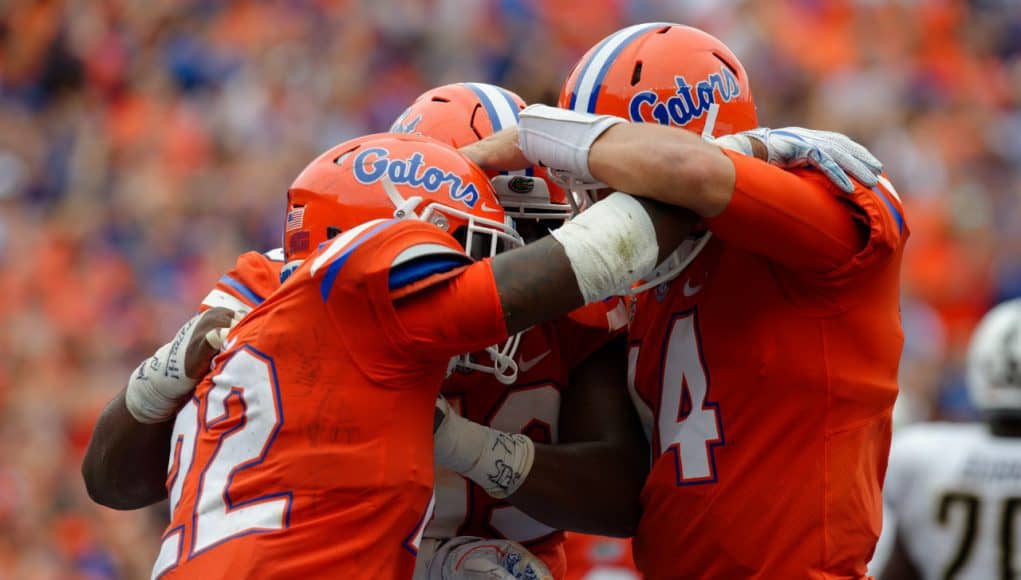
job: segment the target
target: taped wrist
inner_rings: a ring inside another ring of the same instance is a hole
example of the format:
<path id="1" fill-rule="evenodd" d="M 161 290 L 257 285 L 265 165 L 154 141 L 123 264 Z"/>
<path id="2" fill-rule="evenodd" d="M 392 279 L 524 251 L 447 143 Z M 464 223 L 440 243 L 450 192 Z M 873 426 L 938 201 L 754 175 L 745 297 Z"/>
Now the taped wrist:
<path id="1" fill-rule="evenodd" d="M 521 111 L 518 125 L 519 147 L 526 158 L 535 164 L 553 168 L 583 182 L 595 182 L 588 165 L 589 150 L 596 139 L 612 126 L 626 122 L 623 118 L 604 115 L 595 115 L 543 105 L 531 105 Z"/>
<path id="2" fill-rule="evenodd" d="M 197 381 L 186 376 L 184 361 L 187 348 L 200 315 L 196 315 L 181 328 L 172 341 L 160 347 L 152 356 L 141 363 L 132 374 L 129 380 L 125 398 L 127 409 L 136 420 L 142 423 L 155 423 L 165 421 L 175 414 L 181 402 L 194 388 Z"/>
<path id="3" fill-rule="evenodd" d="M 550 233 L 563 247 L 577 279 L 578 287 L 587 305 L 622 291 L 656 267 L 659 250 L 655 231 L 651 218 L 639 202 L 628 194 L 615 192 Z"/>
<path id="4" fill-rule="evenodd" d="M 520 434 L 510 434 L 487 427 L 461 417 L 448 407 L 443 421 L 434 434 L 434 453 L 437 463 L 470 479 L 479 485 L 492 497 L 501 499 L 513 494 L 527 478 L 534 460 L 534 444 L 527 436 Z"/>

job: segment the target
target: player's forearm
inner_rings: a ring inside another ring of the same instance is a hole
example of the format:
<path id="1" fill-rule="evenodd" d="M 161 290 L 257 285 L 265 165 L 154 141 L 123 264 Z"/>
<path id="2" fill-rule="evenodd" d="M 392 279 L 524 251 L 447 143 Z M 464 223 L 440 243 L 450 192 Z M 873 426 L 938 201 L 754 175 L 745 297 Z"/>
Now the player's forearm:
<path id="1" fill-rule="evenodd" d="M 173 421 L 145 424 L 138 422 L 128 411 L 125 401 L 125 393 L 123 389 L 105 408 L 98 419 L 83 460 L 82 473 L 89 496 L 99 504 L 116 509 L 135 509 L 147 506 L 166 498 L 166 490 L 164 485 Z"/>
<path id="2" fill-rule="evenodd" d="M 539 241 L 497 256 L 492 261 L 492 269 L 509 333 L 513 334 L 541 322 L 558 318 L 584 305 L 586 300 L 581 289 L 579 270 L 583 265 L 572 261 L 562 243 L 550 235 Z M 649 200 L 638 200 L 655 229 L 655 263 L 664 260 L 682 243 L 694 227 L 697 218 L 690 212 Z M 606 255 L 616 252 L 631 253 L 637 249 L 628 247 L 625 236 L 623 242 L 606 250 Z M 595 216 L 598 203 L 585 213 L 590 217 Z M 599 299 L 604 298 L 621 287 L 607 290 Z M 580 217 L 575 220 L 588 219 Z"/>
<path id="3" fill-rule="evenodd" d="M 610 128 L 596 140 L 589 151 L 588 164 L 593 176 L 614 189 L 689 209 L 704 217 L 712 217 L 720 214 L 728 204 L 734 187 L 735 177 L 733 164 L 725 157 L 719 147 L 688 131 L 653 124 L 621 123 Z"/>
<path id="4" fill-rule="evenodd" d="M 634 535 L 641 512 L 639 497 L 644 478 L 633 474 L 642 473 L 646 455 L 622 448 L 611 442 L 590 442 L 556 445 L 536 445 L 534 460 L 531 471 L 519 489 L 506 500 L 534 518 L 552 527 L 585 533 L 618 537 L 628 537 Z"/>

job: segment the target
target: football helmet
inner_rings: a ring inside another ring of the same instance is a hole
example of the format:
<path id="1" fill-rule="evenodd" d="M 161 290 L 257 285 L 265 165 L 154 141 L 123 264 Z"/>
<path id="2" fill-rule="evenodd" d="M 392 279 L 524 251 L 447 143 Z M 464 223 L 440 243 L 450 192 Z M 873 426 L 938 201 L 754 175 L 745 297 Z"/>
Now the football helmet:
<path id="1" fill-rule="evenodd" d="M 679 127 L 698 133 L 708 138 L 752 129 L 758 126 L 755 104 L 744 67 L 730 49 L 720 40 L 701 30 L 673 23 L 656 22 L 633 25 L 609 35 L 587 52 L 574 67 L 561 90 L 559 106 L 581 112 L 622 117 L 633 122 L 649 122 Z M 712 234 L 702 229 L 698 236 L 687 241 L 640 284 L 629 290 L 628 294 L 636 294 L 670 280 L 679 275 L 707 244 Z M 574 193 L 575 198 L 585 196 L 581 193 Z"/>
<path id="2" fill-rule="evenodd" d="M 500 130 L 517 125 L 519 112 L 526 106 L 520 96 L 506 89 L 486 83 L 469 82 L 444 85 L 425 92 L 397 118 L 390 128 L 391 132 L 423 135 L 446 142 L 457 148 L 476 142 Z M 532 167 L 523 170 L 491 174 L 491 178 L 499 200 L 508 216 L 518 219 L 552 220 L 563 221 L 574 215 L 565 190 L 551 181 L 544 167 Z"/>
<path id="3" fill-rule="evenodd" d="M 429 222 L 450 233 L 461 242 L 468 254 L 477 259 L 493 256 L 501 251 L 525 245 L 498 202 L 487 175 L 467 158 L 448 145 L 426 137 L 399 134 L 375 134 L 354 139 L 336 146 L 321 155 L 305 168 L 289 188 L 283 247 L 287 261 L 284 270 L 287 275 L 321 244 L 334 236 L 373 219 L 417 219 Z M 492 364 L 471 361 L 471 369 L 491 373 L 508 385 L 515 380 L 517 371 L 515 356 L 520 338 L 519 334 L 510 337 L 505 343 L 487 348 Z"/>
<path id="4" fill-rule="evenodd" d="M 1014 299 L 998 305 L 985 315 L 972 335 L 967 358 L 967 382 L 970 396 L 977 409 L 988 412 L 1009 413 L 1021 416 L 1021 299 Z"/>

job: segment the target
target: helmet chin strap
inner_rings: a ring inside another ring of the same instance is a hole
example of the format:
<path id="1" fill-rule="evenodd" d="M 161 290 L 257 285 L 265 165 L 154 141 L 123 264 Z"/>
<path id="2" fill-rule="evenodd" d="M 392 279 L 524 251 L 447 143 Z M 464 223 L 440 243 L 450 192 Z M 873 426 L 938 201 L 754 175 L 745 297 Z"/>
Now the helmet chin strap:
<path id="1" fill-rule="evenodd" d="M 707 113 L 706 121 L 701 134 L 701 138 L 712 141 L 713 137 L 713 130 L 714 130 L 720 106 L 716 103 L 711 103 Z"/>
<path id="2" fill-rule="evenodd" d="M 394 218 L 399 219 L 418 219 L 419 217 L 416 211 L 417 207 L 422 203 L 423 198 L 419 196 L 415 196 L 405 199 L 401 196 L 392 182 L 387 176 L 383 176 L 380 181 L 390 201 L 395 207 Z"/>

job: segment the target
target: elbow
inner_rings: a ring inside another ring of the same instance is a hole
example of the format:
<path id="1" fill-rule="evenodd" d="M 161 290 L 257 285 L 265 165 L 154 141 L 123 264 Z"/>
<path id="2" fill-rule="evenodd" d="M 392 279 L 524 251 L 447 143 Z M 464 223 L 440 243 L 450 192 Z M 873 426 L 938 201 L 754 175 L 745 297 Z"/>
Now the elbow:
<path id="1" fill-rule="evenodd" d="M 667 144 L 657 152 L 657 157 L 653 162 L 657 169 L 653 174 L 656 182 L 652 185 L 656 198 L 666 203 L 683 207 L 703 217 L 715 217 L 724 211 L 732 196 L 735 180 L 735 173 L 733 164 L 718 147 L 699 141 L 698 143 L 678 142 Z"/>
<path id="2" fill-rule="evenodd" d="M 81 473 L 86 491 L 90 499 L 94 502 L 105 507 L 118 510 L 130 510 L 146 506 L 149 503 L 132 501 L 132 494 L 119 489 L 113 479 L 103 472 L 103 470 L 97 461 L 87 453 L 81 468 Z"/>
<path id="3" fill-rule="evenodd" d="M 114 507 L 112 504 L 116 503 L 114 495 L 110 493 L 109 487 L 105 484 L 104 479 L 101 475 L 88 454 L 86 456 L 82 463 L 81 472 L 87 494 L 92 501 L 98 504 L 108 507 Z"/>

